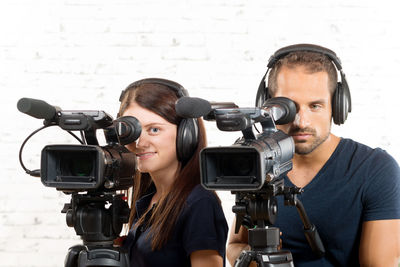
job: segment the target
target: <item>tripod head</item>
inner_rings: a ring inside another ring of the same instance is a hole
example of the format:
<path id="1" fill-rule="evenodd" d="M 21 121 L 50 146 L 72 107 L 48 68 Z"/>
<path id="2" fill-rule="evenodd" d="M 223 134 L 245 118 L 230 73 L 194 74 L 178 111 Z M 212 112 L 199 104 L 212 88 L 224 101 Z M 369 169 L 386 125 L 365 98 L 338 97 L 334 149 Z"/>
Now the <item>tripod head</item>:
<path id="1" fill-rule="evenodd" d="M 249 229 L 257 227 L 258 228 L 262 228 L 273 225 L 276 219 L 278 209 L 277 205 L 276 196 L 282 194 L 285 189 L 283 179 L 279 180 L 276 180 L 272 183 L 265 184 L 262 189 L 255 191 L 232 191 L 232 193 L 236 195 L 236 202 L 232 209 L 236 216 L 236 220 L 235 233 L 237 233 L 241 225 L 242 225 Z"/>
<path id="2" fill-rule="evenodd" d="M 319 256 L 324 256 L 325 250 L 316 228 L 310 221 L 301 202 L 298 200 L 297 195 L 302 193 L 302 189 L 295 187 L 285 187 L 283 178 L 264 185 L 262 189 L 255 191 L 236 191 L 231 193 L 236 194 L 236 202 L 232 209 L 236 216 L 235 233 L 238 233 L 241 224 L 248 229 L 248 243 L 250 246 L 250 251 L 243 251 L 239 258 L 236 260 L 235 267 L 245 267 L 249 265 L 251 261 L 256 261 L 259 266 L 293 266 L 292 256 L 290 252 L 280 250 L 280 233 L 279 228 L 273 226 L 277 217 L 278 207 L 276 197 L 283 194 L 285 205 L 296 206 L 304 226 L 304 232 L 308 242 L 314 253 Z"/>
<path id="3" fill-rule="evenodd" d="M 74 228 L 77 235 L 81 236 L 84 245 L 77 245 L 70 248 L 65 261 L 65 267 L 108 266 L 122 267 L 130 265 L 126 253 L 117 248 L 113 248 L 113 242 L 119 235 L 122 229 L 123 224 L 128 222 L 130 209 L 122 195 L 113 193 L 99 193 L 83 194 L 73 193 L 71 199 L 71 203 L 66 203 L 61 213 L 66 213 L 66 221 L 68 226 Z"/>
<path id="4" fill-rule="evenodd" d="M 127 203 L 123 200 L 122 195 L 110 194 L 98 194 L 94 195 L 88 194 L 78 194 L 76 193 L 72 195 L 71 202 L 66 204 L 65 205 L 61 213 L 66 213 L 66 221 L 68 226 L 75 229 L 77 235 L 80 235 L 85 245 L 112 245 L 114 240 L 117 238 L 122 229 L 123 224 L 128 222 L 130 209 Z M 110 206 L 107 210 L 106 206 Z"/>

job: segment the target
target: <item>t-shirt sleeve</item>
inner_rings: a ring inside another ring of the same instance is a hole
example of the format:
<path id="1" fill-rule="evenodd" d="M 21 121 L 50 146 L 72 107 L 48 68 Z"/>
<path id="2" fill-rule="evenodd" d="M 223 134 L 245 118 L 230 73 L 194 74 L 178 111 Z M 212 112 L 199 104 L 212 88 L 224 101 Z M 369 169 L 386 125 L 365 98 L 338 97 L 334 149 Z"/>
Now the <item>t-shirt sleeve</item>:
<path id="1" fill-rule="evenodd" d="M 369 171 L 368 175 L 369 177 L 365 192 L 363 199 L 364 210 L 363 221 L 394 219 L 400 219 L 400 171 L 398 163 L 388 154 L 381 150 L 379 156 L 375 157 L 373 161 L 369 162 Z"/>
<path id="2" fill-rule="evenodd" d="M 225 250 L 228 228 L 226 220 L 221 207 L 216 198 L 204 197 L 199 199 L 187 207 L 187 212 L 185 215 L 185 221 L 183 229 L 183 244 L 188 256 L 193 252 L 199 250 L 217 250 L 222 257 L 225 257 Z"/>

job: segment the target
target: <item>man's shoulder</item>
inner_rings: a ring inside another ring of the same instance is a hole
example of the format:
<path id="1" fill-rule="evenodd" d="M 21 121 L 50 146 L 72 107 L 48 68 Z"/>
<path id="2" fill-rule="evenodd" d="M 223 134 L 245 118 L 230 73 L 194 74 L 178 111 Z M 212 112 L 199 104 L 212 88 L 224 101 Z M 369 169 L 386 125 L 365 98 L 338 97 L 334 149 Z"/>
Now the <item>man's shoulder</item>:
<path id="1" fill-rule="evenodd" d="M 384 169 L 394 174 L 398 175 L 399 171 L 399 166 L 397 162 L 388 152 L 381 148 L 373 148 L 367 145 L 358 142 L 351 139 L 342 138 L 338 148 L 338 152 L 334 160 L 342 163 L 340 164 L 345 164 L 347 170 L 353 170 L 361 168 L 367 170 L 371 173 L 380 172 L 378 171 Z"/>
<path id="2" fill-rule="evenodd" d="M 353 150 L 359 152 L 371 152 L 375 150 L 375 149 L 382 150 L 379 148 L 373 148 L 370 146 L 359 142 L 349 138 L 344 138 L 342 137 L 340 141 L 340 146 L 341 146 L 345 149 L 349 150 Z"/>
<path id="3" fill-rule="evenodd" d="M 365 159 L 370 158 L 375 159 L 379 158 L 384 159 L 388 159 L 393 160 L 393 157 L 383 149 L 379 147 L 373 148 L 368 145 L 364 144 L 348 138 L 341 138 L 340 145 L 339 143 L 340 151 L 338 151 L 342 154 L 347 154 L 352 156 L 353 157 L 355 156 L 360 157 Z"/>

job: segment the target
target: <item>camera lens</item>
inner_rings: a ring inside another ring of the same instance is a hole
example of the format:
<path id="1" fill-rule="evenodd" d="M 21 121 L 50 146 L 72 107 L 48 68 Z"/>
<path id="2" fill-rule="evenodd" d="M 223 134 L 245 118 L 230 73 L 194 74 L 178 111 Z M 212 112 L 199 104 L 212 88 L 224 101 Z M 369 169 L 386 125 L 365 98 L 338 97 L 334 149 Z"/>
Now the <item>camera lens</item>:
<path id="1" fill-rule="evenodd" d="M 249 154 L 235 153 L 224 155 L 224 157 L 221 157 L 221 173 L 225 176 L 234 176 L 238 177 L 245 176 L 255 176 L 254 172 L 256 167 L 256 160 L 253 154 Z"/>
<path id="2" fill-rule="evenodd" d="M 93 154 L 93 151 L 66 151 L 57 154 L 57 159 L 59 163 L 58 174 L 59 176 L 80 178 L 78 177 L 90 177 L 94 176 L 95 162 L 95 154 Z"/>
<path id="3" fill-rule="evenodd" d="M 46 186 L 55 187 L 59 189 L 70 191 L 80 191 L 97 188 L 102 184 L 103 180 L 102 181 L 104 166 L 101 164 L 104 162 L 102 150 L 94 146 L 80 145 L 50 145 L 45 147 L 42 151 L 41 177 L 42 183 Z"/>
<path id="4" fill-rule="evenodd" d="M 70 173 L 74 176 L 90 176 L 92 172 L 93 168 L 93 163 L 91 158 L 88 158 L 81 157 L 77 158 L 71 158 L 69 162 L 69 167 Z"/>

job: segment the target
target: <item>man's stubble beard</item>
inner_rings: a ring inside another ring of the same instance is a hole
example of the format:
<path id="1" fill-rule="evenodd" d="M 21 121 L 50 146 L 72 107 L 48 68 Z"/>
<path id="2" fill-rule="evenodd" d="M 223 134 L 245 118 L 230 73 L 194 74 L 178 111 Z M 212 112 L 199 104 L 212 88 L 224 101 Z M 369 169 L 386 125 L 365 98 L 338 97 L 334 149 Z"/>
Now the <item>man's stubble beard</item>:
<path id="1" fill-rule="evenodd" d="M 306 143 L 301 141 L 296 143 L 295 144 L 295 153 L 301 155 L 306 155 L 312 152 L 323 143 L 327 140 L 330 134 L 330 130 L 323 136 L 318 136 L 315 130 L 316 129 L 309 128 L 299 129 L 301 128 L 298 128 L 290 130 L 289 135 L 293 135 L 297 133 L 308 132 L 306 133 L 311 133 L 313 137 L 313 140 L 311 144 L 304 147 L 300 145 Z"/>

